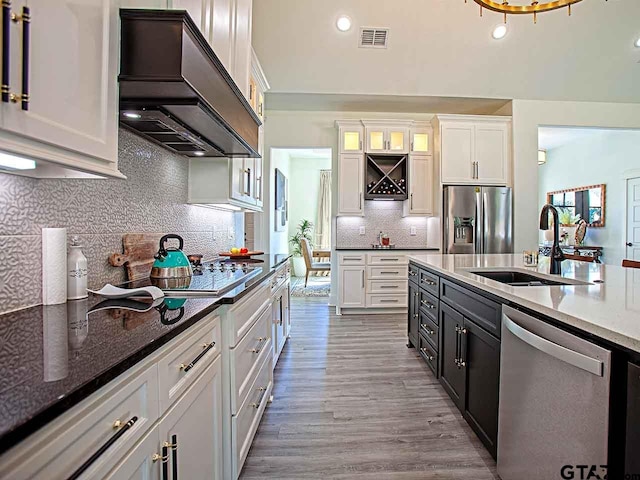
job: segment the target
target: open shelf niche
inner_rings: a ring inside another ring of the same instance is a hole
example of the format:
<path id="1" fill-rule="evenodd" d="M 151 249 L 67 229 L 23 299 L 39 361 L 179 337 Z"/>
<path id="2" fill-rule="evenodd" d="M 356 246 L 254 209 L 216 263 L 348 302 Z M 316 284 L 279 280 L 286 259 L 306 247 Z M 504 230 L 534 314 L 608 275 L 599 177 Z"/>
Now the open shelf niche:
<path id="1" fill-rule="evenodd" d="M 383 155 L 365 154 L 366 169 L 365 186 L 365 200 L 405 200 L 409 197 L 407 193 L 408 187 L 408 155 Z"/>

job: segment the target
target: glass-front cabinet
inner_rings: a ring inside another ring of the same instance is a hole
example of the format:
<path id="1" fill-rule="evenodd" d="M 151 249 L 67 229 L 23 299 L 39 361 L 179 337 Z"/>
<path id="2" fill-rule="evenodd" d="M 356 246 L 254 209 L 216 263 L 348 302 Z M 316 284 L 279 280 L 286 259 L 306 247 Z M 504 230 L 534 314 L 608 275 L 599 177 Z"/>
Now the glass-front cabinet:
<path id="1" fill-rule="evenodd" d="M 408 123 L 406 126 L 402 125 L 397 126 L 373 125 L 365 124 L 366 144 L 365 152 L 370 153 L 409 153 L 409 130 Z"/>
<path id="2" fill-rule="evenodd" d="M 358 121 L 354 122 L 338 122 L 340 142 L 340 153 L 362 153 L 364 150 L 363 140 L 364 134 L 364 126 Z"/>
<path id="3" fill-rule="evenodd" d="M 432 154 L 432 128 L 429 123 L 420 124 L 416 123 L 410 128 L 410 153 L 427 154 Z"/>

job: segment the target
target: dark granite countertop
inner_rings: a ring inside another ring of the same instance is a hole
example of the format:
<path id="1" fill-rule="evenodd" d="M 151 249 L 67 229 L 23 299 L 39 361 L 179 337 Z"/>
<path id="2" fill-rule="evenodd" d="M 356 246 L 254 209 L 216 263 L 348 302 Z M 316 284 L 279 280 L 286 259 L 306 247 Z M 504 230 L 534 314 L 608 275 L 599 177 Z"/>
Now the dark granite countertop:
<path id="1" fill-rule="evenodd" d="M 274 269 L 288 259 L 290 255 L 266 254 L 255 258 L 263 260 L 261 273 L 220 298 L 166 298 L 153 305 L 148 301 L 149 311 L 139 312 L 115 307 L 100 297 L 92 295 L 87 299 L 71 301 L 61 305 L 32 307 L 0 316 L 0 453 L 5 451 L 90 395 L 209 314 L 221 305 L 233 303 L 274 274 Z"/>
<path id="2" fill-rule="evenodd" d="M 386 249 L 374 248 L 370 246 L 368 247 L 336 247 L 335 250 L 338 251 L 379 251 L 383 252 L 392 251 L 439 251 L 439 248 L 421 247 L 405 247 L 397 246 L 393 248 Z"/>

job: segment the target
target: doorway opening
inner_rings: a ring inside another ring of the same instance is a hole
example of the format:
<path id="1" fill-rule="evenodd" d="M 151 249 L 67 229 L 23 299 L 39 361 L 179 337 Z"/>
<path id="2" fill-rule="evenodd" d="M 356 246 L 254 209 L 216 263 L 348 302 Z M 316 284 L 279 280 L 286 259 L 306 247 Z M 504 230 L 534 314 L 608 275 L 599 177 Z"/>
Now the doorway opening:
<path id="1" fill-rule="evenodd" d="M 551 203 L 559 209 L 561 228 L 561 243 L 568 258 L 572 259 L 620 265 L 624 258 L 640 258 L 640 171 L 637 160 L 640 156 L 640 130 L 546 126 L 538 128 L 539 161 L 538 180 L 538 201 L 540 209 L 545 203 Z M 551 232 L 542 232 L 539 240 L 541 246 L 549 245 L 553 239 Z"/>

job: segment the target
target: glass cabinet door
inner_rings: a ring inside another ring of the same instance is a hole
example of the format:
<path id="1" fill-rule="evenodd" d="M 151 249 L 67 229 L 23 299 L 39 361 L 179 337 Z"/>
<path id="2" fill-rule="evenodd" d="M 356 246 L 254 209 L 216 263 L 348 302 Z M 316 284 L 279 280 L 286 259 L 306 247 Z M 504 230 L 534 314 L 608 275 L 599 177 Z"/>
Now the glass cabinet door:
<path id="1" fill-rule="evenodd" d="M 342 152 L 358 152 L 362 151 L 362 132 L 357 130 L 343 130 L 342 135 Z"/>
<path id="2" fill-rule="evenodd" d="M 394 151 L 403 152 L 407 150 L 406 141 L 407 135 L 407 131 L 402 129 L 389 129 L 388 131 L 387 150 Z"/>
<path id="3" fill-rule="evenodd" d="M 429 132 L 425 131 L 416 130 L 411 132 L 411 152 L 422 153 L 430 153 L 430 146 L 429 144 L 430 140 L 430 136 Z"/>
<path id="4" fill-rule="evenodd" d="M 387 141 L 384 129 L 372 129 L 367 131 L 368 146 L 367 151 L 368 152 L 384 151 L 387 150 Z"/>

